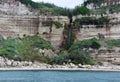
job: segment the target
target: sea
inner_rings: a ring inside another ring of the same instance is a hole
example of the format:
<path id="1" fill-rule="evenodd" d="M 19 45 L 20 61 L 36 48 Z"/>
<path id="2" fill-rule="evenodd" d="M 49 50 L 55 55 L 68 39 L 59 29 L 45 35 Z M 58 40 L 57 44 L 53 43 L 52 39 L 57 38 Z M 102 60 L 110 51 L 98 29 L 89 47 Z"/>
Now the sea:
<path id="1" fill-rule="evenodd" d="M 98 71 L 100 72 L 92 71 L 45 71 L 41 70 L 43 71 L 0 71 L 0 82 L 120 82 L 120 72 L 102 72 Z"/>

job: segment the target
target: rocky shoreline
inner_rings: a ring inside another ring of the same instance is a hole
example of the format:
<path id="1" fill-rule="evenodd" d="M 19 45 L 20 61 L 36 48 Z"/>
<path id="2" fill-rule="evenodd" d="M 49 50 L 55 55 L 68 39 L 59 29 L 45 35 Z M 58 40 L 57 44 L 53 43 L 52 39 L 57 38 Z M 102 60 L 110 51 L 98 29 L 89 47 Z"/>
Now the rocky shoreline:
<path id="1" fill-rule="evenodd" d="M 36 66 L 38 67 L 29 66 L 25 66 L 23 67 L 4 67 L 0 68 L 0 71 L 97 71 L 110 72 L 120 72 L 120 66 L 118 66 L 114 67 L 114 68 L 109 66 L 109 67 L 100 66 L 98 67 L 94 66 L 90 68 L 71 68 L 63 66 L 59 67 L 60 68 L 55 68 L 51 67 L 51 68 L 46 67 L 42 66 L 44 67 L 40 67 Z"/>
<path id="2" fill-rule="evenodd" d="M 44 63 L 35 62 L 33 63 L 34 62 L 23 61 L 19 62 L 21 61 L 8 60 L 7 58 L 0 57 L 0 70 L 60 70 L 65 71 L 63 70 L 68 71 L 120 71 L 120 66 L 118 65 L 102 65 L 104 66 L 96 65 L 82 65 L 80 64 L 76 65 L 72 63 L 68 64 L 60 65 L 51 65 Z"/>

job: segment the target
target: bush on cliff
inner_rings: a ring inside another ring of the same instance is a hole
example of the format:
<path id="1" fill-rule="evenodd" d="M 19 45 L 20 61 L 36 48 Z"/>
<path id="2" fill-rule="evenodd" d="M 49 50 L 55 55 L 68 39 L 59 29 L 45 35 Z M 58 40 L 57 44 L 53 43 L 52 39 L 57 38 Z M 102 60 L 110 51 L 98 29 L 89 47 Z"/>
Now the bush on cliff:
<path id="1" fill-rule="evenodd" d="M 57 56 L 52 59 L 50 63 L 53 64 L 60 64 L 67 63 L 82 64 L 93 64 L 93 60 L 91 56 L 90 55 L 89 48 L 95 49 L 99 49 L 101 45 L 100 45 L 99 41 L 95 38 L 91 38 L 93 39 L 90 39 L 79 41 L 73 44 L 69 50 L 68 52 L 64 53 L 63 52 L 61 53 Z"/>
<path id="2" fill-rule="evenodd" d="M 50 64 L 60 64 L 61 65 L 65 63 L 67 64 L 71 63 L 78 64 L 93 64 L 93 61 L 92 56 L 91 58 L 89 52 L 81 50 L 75 50 L 69 53 L 62 53 L 55 57 L 51 60 Z"/>
<path id="3" fill-rule="evenodd" d="M 53 51 L 53 48 L 51 44 L 49 44 L 51 43 L 43 39 L 38 36 L 26 36 L 22 38 L 18 38 L 12 39 L 14 38 L 8 38 L 7 40 L 3 41 L 0 42 L 0 56 L 4 56 L 12 59 L 16 59 L 17 57 L 17 59 L 30 61 L 39 60 L 39 61 L 43 60 L 43 55 L 39 53 L 39 49 L 52 49 Z"/>
<path id="4" fill-rule="evenodd" d="M 68 53 L 65 53 L 63 52 L 59 54 L 59 55 L 52 58 L 51 57 L 51 62 L 50 60 L 49 64 L 56 64 L 63 65 L 63 63 L 68 63 L 69 60 L 68 57 L 69 56 Z"/>
<path id="5" fill-rule="evenodd" d="M 87 64 L 93 64 L 93 60 L 89 53 L 89 51 L 79 50 L 75 50 L 71 52 L 70 51 L 69 58 L 70 59 L 72 63 L 77 64 L 84 64 L 82 65 Z"/>
<path id="6" fill-rule="evenodd" d="M 120 39 L 115 39 L 117 40 L 110 40 L 106 41 L 107 46 L 112 47 L 120 47 Z"/>
<path id="7" fill-rule="evenodd" d="M 21 0 L 19 1 L 27 6 L 30 6 L 31 8 L 36 9 L 41 12 L 39 13 L 42 14 L 46 15 L 48 12 L 48 11 L 53 15 L 61 15 L 66 16 L 67 14 L 67 10 L 65 8 L 59 7 L 53 4 L 40 2 L 35 2 L 31 0 Z"/>
<path id="8" fill-rule="evenodd" d="M 93 16 L 94 17 L 83 17 L 79 19 L 76 19 L 74 22 L 75 25 L 77 25 L 81 26 L 82 29 L 82 25 L 96 25 L 96 29 L 97 28 L 100 26 L 104 27 L 104 25 L 108 24 L 110 21 L 111 20 L 107 17 L 103 17 L 97 18 Z"/>
<path id="9" fill-rule="evenodd" d="M 78 50 L 82 49 L 86 48 L 86 49 L 90 48 L 95 49 L 99 49 L 101 46 L 99 42 L 96 38 L 91 38 L 93 39 L 90 39 L 79 41 L 72 45 L 70 49 L 68 50 L 71 52 L 75 50 L 77 50 L 80 49 Z"/>

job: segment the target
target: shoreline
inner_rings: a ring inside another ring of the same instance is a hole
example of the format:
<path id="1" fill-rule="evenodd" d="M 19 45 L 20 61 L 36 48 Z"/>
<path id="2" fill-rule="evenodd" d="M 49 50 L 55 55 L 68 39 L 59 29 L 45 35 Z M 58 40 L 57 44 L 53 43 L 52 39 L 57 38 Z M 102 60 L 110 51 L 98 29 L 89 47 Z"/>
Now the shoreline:
<path id="1" fill-rule="evenodd" d="M 0 68 L 0 71 L 89 71 L 93 72 L 91 71 L 96 72 L 120 72 L 120 69 L 108 68 L 107 67 L 103 69 L 104 68 L 39 68 L 25 67 L 6 67 L 4 68 Z"/>
<path id="2" fill-rule="evenodd" d="M 6 62 L 4 58 L 0 57 L 0 71 L 101 71 L 105 72 L 108 71 L 113 72 L 111 71 L 116 72 L 120 72 L 120 65 L 115 65 L 107 63 L 109 62 L 104 62 L 103 65 L 82 65 L 80 64 L 76 65 L 72 63 L 60 65 L 53 64 L 53 65 L 48 64 L 44 63 L 36 62 L 38 61 L 33 62 L 27 61 L 18 61 L 10 60 L 6 59 Z"/>

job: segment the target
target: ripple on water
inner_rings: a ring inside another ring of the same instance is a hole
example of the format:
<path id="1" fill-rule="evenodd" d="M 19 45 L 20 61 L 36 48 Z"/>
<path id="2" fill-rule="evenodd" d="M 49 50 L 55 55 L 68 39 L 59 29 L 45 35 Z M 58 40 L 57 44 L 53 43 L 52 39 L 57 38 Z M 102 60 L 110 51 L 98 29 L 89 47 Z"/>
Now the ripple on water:
<path id="1" fill-rule="evenodd" d="M 0 82 L 120 82 L 120 72 L 88 72 L 74 71 L 76 72 L 72 71 L 0 71 Z"/>

